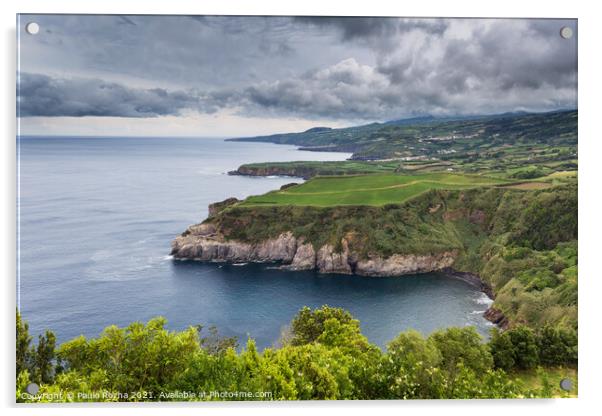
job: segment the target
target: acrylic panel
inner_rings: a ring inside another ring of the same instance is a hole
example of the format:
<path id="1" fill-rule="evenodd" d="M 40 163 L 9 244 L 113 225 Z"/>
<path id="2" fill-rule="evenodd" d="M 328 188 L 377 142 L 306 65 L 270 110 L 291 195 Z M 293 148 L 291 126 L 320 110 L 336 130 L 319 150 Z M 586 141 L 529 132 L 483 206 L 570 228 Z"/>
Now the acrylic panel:
<path id="1" fill-rule="evenodd" d="M 142 401 L 509 398 L 577 397 L 577 45 L 577 19 L 505 19 L 455 18 L 22 14 L 17 16 L 18 67 L 17 80 L 18 252 L 17 289 L 17 402 Z"/>

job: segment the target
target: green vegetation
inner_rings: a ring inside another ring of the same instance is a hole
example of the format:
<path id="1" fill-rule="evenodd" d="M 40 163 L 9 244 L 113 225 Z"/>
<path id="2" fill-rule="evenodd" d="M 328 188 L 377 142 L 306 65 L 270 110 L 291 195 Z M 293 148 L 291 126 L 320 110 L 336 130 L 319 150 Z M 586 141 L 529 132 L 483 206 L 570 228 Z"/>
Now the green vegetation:
<path id="1" fill-rule="evenodd" d="M 53 363 L 55 359 L 55 354 L 56 336 L 50 331 L 46 331 L 44 335 L 39 335 L 37 347 L 31 346 L 31 337 L 28 332 L 28 324 L 22 320 L 21 316 L 17 310 L 16 319 L 16 366 L 17 378 L 23 374 L 27 374 L 28 379 L 37 383 L 52 383 L 55 373 L 61 370 L 60 363 L 55 367 Z"/>
<path id="2" fill-rule="evenodd" d="M 410 175 L 388 174 L 320 177 L 314 178 L 300 185 L 289 187 L 283 190 L 273 191 L 263 195 L 249 197 L 240 206 L 275 205 L 332 206 L 349 205 L 381 205 L 404 202 L 409 199 L 429 190 L 436 189 L 466 189 L 475 187 L 500 185 L 510 183 L 501 179 L 474 175 L 464 175 L 440 173 Z"/>
<path id="3" fill-rule="evenodd" d="M 361 334 L 359 322 L 344 310 L 326 306 L 315 310 L 304 308 L 293 318 L 289 334 L 280 341 L 281 347 L 258 351 L 252 338 L 239 353 L 234 339 L 201 336 L 199 326 L 180 331 L 167 331 L 165 318 L 155 318 L 146 324 L 134 323 L 125 328 L 109 327 L 97 338 L 88 339 L 81 336 L 63 344 L 52 355 L 58 357 L 49 365 L 50 378 L 34 378 L 28 367 L 17 367 L 17 402 L 220 400 L 310 400 L 333 399 L 405 399 L 559 397 L 575 396 L 578 391 L 565 392 L 558 389 L 559 379 L 569 377 L 576 383 L 576 335 L 545 329 L 540 332 L 521 327 L 501 334 L 495 332 L 491 342 L 485 344 L 473 327 L 443 329 L 426 337 L 415 331 L 402 332 L 382 351 Z M 17 313 L 17 352 L 24 350 L 18 346 L 28 344 L 27 326 Z M 40 384 L 40 391 L 35 397 L 26 393 L 26 387 L 31 380 Z"/>
<path id="4" fill-rule="evenodd" d="M 495 366 L 508 371 L 515 369 L 528 370 L 536 367 L 540 364 L 550 366 L 559 365 L 574 366 L 577 362 L 577 334 L 575 330 L 544 325 L 537 333 L 526 326 L 520 325 L 502 332 L 497 329 L 492 330 L 492 336 L 489 344 Z"/>
<path id="5" fill-rule="evenodd" d="M 520 322 L 539 327 L 549 324 L 554 324 L 570 328 L 577 328 L 578 309 L 577 254 L 577 240 L 561 242 L 551 249 L 534 250 L 530 248 L 517 246 L 504 247 L 488 244 L 483 250 L 491 249 L 490 257 L 483 267 L 481 272 L 493 286 L 496 293 L 495 307 L 516 322 Z"/>

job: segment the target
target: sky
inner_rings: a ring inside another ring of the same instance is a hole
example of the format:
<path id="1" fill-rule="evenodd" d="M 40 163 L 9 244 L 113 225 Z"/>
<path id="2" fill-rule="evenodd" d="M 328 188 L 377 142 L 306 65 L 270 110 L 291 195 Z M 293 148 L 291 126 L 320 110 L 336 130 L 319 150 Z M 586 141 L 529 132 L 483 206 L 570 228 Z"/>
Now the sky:
<path id="1" fill-rule="evenodd" d="M 20 133 L 40 135 L 86 135 L 236 137 L 298 131 L 317 126 L 340 127 L 425 115 L 467 115 L 525 111 L 539 112 L 577 107 L 577 20 L 537 19 L 448 19 L 353 17 L 171 16 L 79 15 L 21 15 L 18 24 L 18 77 L 17 100 Z M 37 22 L 41 30 L 34 36 L 24 29 L 28 22 Z M 559 35 L 561 27 L 572 27 L 573 37 L 566 40 Z"/>

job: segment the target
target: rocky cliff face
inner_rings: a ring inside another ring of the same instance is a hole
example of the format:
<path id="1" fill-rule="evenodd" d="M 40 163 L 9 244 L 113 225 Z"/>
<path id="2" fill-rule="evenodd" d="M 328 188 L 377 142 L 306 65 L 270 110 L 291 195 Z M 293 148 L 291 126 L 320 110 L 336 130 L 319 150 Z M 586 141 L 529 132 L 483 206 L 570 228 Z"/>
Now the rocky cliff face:
<path id="1" fill-rule="evenodd" d="M 357 274 L 369 276 L 391 276 L 416 273 L 425 273 L 443 269 L 451 266 L 454 262 L 457 253 L 450 251 L 428 255 L 402 255 L 396 254 L 385 259 L 378 257 L 366 260 L 358 261 L 355 270 Z"/>
<path id="2" fill-rule="evenodd" d="M 301 238 L 297 239 L 289 232 L 281 234 L 277 237 L 253 244 L 225 239 L 217 234 L 213 224 L 201 224 L 189 227 L 187 231 L 173 241 L 171 254 L 178 259 L 220 262 L 278 262 L 283 264 L 283 268 L 291 270 L 317 270 L 322 273 L 356 274 L 368 276 L 393 276 L 406 274 L 431 272 L 452 266 L 457 255 L 456 251 L 447 251 L 428 255 L 396 254 L 386 258 L 376 256 L 366 259 L 358 259 L 356 254 L 350 251 L 346 239 L 341 242 L 342 250 L 336 250 L 332 245 L 326 244 L 316 250 L 312 244 Z"/>

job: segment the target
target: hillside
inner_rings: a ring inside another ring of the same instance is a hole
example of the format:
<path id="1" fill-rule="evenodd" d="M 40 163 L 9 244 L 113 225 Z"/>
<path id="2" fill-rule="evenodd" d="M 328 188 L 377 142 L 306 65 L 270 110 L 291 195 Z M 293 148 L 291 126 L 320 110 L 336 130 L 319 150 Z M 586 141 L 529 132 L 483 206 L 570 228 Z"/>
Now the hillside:
<path id="1" fill-rule="evenodd" d="M 305 132 L 253 137 L 229 139 L 235 141 L 255 141 L 297 145 L 309 150 L 322 150 L 352 152 L 354 160 L 369 160 L 393 158 L 426 158 L 432 156 L 446 156 L 451 159 L 464 158 L 476 153 L 503 151 L 504 147 L 513 146 L 513 151 L 534 152 L 543 144 L 549 150 L 554 148 L 567 154 L 566 161 L 575 156 L 577 141 L 577 110 L 544 113 L 515 113 L 454 119 L 440 119 L 432 117 L 396 121 L 387 123 L 374 123 L 360 126 L 338 129 L 311 129 Z"/>

